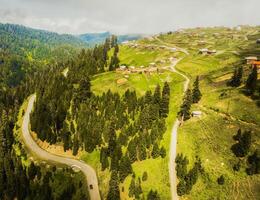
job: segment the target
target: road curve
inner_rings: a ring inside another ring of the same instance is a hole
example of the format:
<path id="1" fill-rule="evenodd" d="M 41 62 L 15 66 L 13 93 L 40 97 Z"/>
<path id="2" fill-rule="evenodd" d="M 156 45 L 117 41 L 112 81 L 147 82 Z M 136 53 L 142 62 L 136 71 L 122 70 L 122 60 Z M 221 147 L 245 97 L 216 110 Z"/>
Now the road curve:
<path id="1" fill-rule="evenodd" d="M 99 188 L 98 187 L 98 182 L 95 170 L 91 167 L 85 163 L 81 162 L 81 161 L 56 155 L 50 153 L 46 151 L 39 147 L 32 137 L 30 133 L 29 125 L 30 123 L 30 114 L 33 108 L 33 105 L 35 101 L 36 97 L 36 95 L 32 95 L 29 100 L 29 102 L 25 113 L 23 118 L 22 127 L 22 134 L 26 147 L 40 158 L 47 161 L 50 161 L 67 165 L 71 167 L 76 167 L 80 169 L 84 174 L 86 177 L 88 184 L 88 188 L 91 200 L 100 200 Z M 93 189 L 90 189 L 89 185 L 93 185 Z"/>
<path id="2" fill-rule="evenodd" d="M 177 182 L 176 169 L 176 165 L 175 161 L 177 150 L 177 133 L 180 122 L 177 118 L 173 126 L 171 134 L 170 149 L 169 170 L 170 184 L 171 188 L 171 192 L 172 200 L 178 200 L 177 189 Z M 188 88 L 190 80 L 188 77 L 175 69 L 175 66 L 182 58 L 174 62 L 173 62 L 171 67 L 170 68 L 171 71 L 180 75 L 185 78 L 186 81 L 184 83 L 183 92 L 185 93 Z"/>

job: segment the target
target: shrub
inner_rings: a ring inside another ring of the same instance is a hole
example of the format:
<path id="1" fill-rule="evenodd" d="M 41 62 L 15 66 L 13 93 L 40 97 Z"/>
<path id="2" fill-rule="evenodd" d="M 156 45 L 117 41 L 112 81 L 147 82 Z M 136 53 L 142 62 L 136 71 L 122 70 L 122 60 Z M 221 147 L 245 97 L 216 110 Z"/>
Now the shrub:
<path id="1" fill-rule="evenodd" d="M 148 173 L 145 171 L 142 176 L 142 181 L 147 181 L 148 177 Z"/>
<path id="2" fill-rule="evenodd" d="M 217 180 L 217 181 L 219 185 L 223 185 L 225 181 L 224 176 L 222 174 Z"/>

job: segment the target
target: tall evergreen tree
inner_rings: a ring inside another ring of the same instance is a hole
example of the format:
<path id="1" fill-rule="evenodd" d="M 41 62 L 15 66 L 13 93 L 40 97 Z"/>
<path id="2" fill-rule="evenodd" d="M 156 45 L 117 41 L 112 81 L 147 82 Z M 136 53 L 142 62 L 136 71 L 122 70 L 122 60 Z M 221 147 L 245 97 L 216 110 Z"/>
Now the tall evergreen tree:
<path id="1" fill-rule="evenodd" d="M 252 70 L 247 79 L 246 84 L 247 93 L 250 95 L 253 95 L 257 87 L 257 68 L 255 65 Z"/>
<path id="2" fill-rule="evenodd" d="M 185 94 L 184 99 L 183 97 L 183 102 L 181 106 L 181 108 L 178 114 L 179 116 L 180 117 L 184 119 L 182 120 L 187 120 L 189 119 L 191 114 L 190 110 L 192 102 L 192 97 L 190 89 L 188 89 Z"/>
<path id="3" fill-rule="evenodd" d="M 157 191 L 155 190 L 156 191 L 150 190 L 147 196 L 147 200 L 160 200 L 161 199 Z"/>
<path id="4" fill-rule="evenodd" d="M 194 80 L 192 95 L 192 102 L 194 103 L 198 103 L 200 100 L 202 95 L 199 88 L 199 78 L 197 75 L 195 82 Z"/>
<path id="5" fill-rule="evenodd" d="M 136 189 L 135 181 L 135 177 L 133 174 L 129 188 L 129 192 L 128 195 L 129 197 L 133 197 L 135 193 L 135 187 Z"/>
<path id="6" fill-rule="evenodd" d="M 109 189 L 107 197 L 107 200 L 120 200 L 119 182 L 119 180 L 117 172 L 113 170 L 111 174 L 110 180 L 109 183 Z"/>
<path id="7" fill-rule="evenodd" d="M 168 83 L 166 82 L 165 81 L 162 93 L 162 98 L 160 104 L 160 116 L 166 118 L 168 115 L 169 111 L 169 107 L 170 93 L 170 88 Z"/>
<path id="8" fill-rule="evenodd" d="M 237 68 L 235 68 L 233 75 L 231 79 L 228 83 L 228 85 L 233 86 L 231 87 L 236 87 L 240 86 L 242 82 L 243 72 L 243 67 L 241 66 Z"/>
<path id="9" fill-rule="evenodd" d="M 73 140 L 73 154 L 75 157 L 78 153 L 79 145 L 79 141 L 77 136 L 75 133 Z"/>
<path id="10" fill-rule="evenodd" d="M 126 177 L 130 174 L 132 173 L 132 168 L 130 160 L 128 156 L 129 155 L 126 155 L 122 157 L 120 161 L 119 170 L 119 176 L 120 182 L 123 182 Z"/>
<path id="11" fill-rule="evenodd" d="M 236 156 L 238 157 L 242 157 L 246 156 L 250 149 L 252 141 L 251 134 L 251 132 L 250 131 L 246 131 L 241 135 L 240 136 L 239 132 L 238 130 L 238 134 L 233 138 L 238 141 L 238 142 L 233 145 L 232 145 L 231 149 Z"/>
<path id="12" fill-rule="evenodd" d="M 161 99 L 161 89 L 159 84 L 158 84 L 155 89 L 153 99 L 154 104 L 160 105 Z"/>
<path id="13" fill-rule="evenodd" d="M 247 174 L 251 175 L 256 174 L 260 174 L 260 155 L 259 150 L 255 150 L 255 151 L 252 155 L 248 156 L 248 162 L 249 166 L 246 171 L 247 171 Z"/>

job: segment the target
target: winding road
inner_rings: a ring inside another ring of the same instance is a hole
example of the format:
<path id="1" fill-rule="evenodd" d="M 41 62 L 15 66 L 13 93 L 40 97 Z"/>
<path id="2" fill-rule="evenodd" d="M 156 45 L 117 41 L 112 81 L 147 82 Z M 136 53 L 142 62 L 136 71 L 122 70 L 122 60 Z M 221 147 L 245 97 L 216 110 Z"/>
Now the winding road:
<path id="1" fill-rule="evenodd" d="M 176 159 L 177 148 L 178 128 L 180 124 L 180 122 L 178 118 L 177 118 L 173 126 L 171 134 L 170 148 L 170 152 L 169 157 L 170 155 L 169 164 L 169 174 L 170 180 L 171 192 L 172 200 L 178 200 L 177 189 L 177 183 L 176 168 L 175 157 Z M 187 76 L 176 70 L 175 67 L 176 66 L 178 62 L 182 60 L 182 58 L 181 58 L 172 63 L 171 67 L 170 65 L 170 70 L 173 72 L 178 74 L 185 78 L 186 81 L 184 83 L 183 92 L 185 93 L 188 88 L 190 80 Z"/>
<path id="2" fill-rule="evenodd" d="M 88 188 L 91 200 L 101 200 L 98 185 L 98 181 L 95 170 L 90 166 L 83 162 L 78 160 L 64 157 L 60 156 L 50 153 L 39 147 L 32 137 L 30 133 L 29 125 L 30 123 L 30 114 L 33 108 L 34 103 L 37 95 L 32 95 L 29 100 L 27 108 L 23 118 L 22 127 L 22 134 L 25 144 L 30 151 L 34 153 L 38 157 L 44 160 L 64 164 L 74 168 L 77 168 L 83 172 L 86 177 L 88 184 Z M 178 118 L 177 118 L 174 123 L 171 133 L 170 150 L 169 157 L 170 155 L 169 164 L 169 172 L 171 191 L 172 200 L 178 200 L 177 190 L 177 186 L 176 165 L 175 161 L 177 150 L 177 133 L 180 122 Z M 175 67 L 183 58 L 172 61 L 171 67 L 169 65 L 169 70 L 174 73 L 178 74 L 185 78 L 183 90 L 184 94 L 188 88 L 190 80 L 187 76 L 176 70 Z M 187 55 L 190 55 L 185 49 L 179 48 L 177 49 L 181 51 Z M 170 49 L 173 47 L 168 46 L 162 46 Z M 90 185 L 92 185 L 93 189 L 90 188 Z M 157 40 L 162 41 L 157 38 Z"/>
<path id="3" fill-rule="evenodd" d="M 88 188 L 91 200 L 100 200 L 99 188 L 98 187 L 98 182 L 95 170 L 90 166 L 85 163 L 78 160 L 73 159 L 60 156 L 52 154 L 46 151 L 39 147 L 32 137 L 30 133 L 29 125 L 30 123 L 30 114 L 33 108 L 33 105 L 35 101 L 36 97 L 36 95 L 32 95 L 29 100 L 29 102 L 25 113 L 23 118 L 22 127 L 22 133 L 23 139 L 27 148 L 34 154 L 41 159 L 67 165 L 74 168 L 77 168 L 83 172 L 86 177 L 88 185 Z M 92 185 L 92 189 L 91 190 L 90 185 Z"/>

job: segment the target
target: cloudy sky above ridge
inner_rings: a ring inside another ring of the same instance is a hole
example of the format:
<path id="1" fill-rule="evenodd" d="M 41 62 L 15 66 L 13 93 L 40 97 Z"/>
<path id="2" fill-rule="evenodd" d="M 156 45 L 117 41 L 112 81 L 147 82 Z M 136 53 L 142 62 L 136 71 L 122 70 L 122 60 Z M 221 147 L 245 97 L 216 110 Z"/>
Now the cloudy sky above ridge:
<path id="1" fill-rule="evenodd" d="M 233 26 L 243 24 L 256 25 L 260 25 L 260 14 L 259 10 L 260 4 L 260 0 L 0 0 L 0 23 L 12 23 L 25 25 L 30 27 L 44 29 L 61 33 L 68 33 L 77 34 L 89 32 L 98 32 L 109 31 L 120 34 L 127 33 L 145 33 L 149 34 L 174 30 L 181 28 L 204 26 Z"/>

